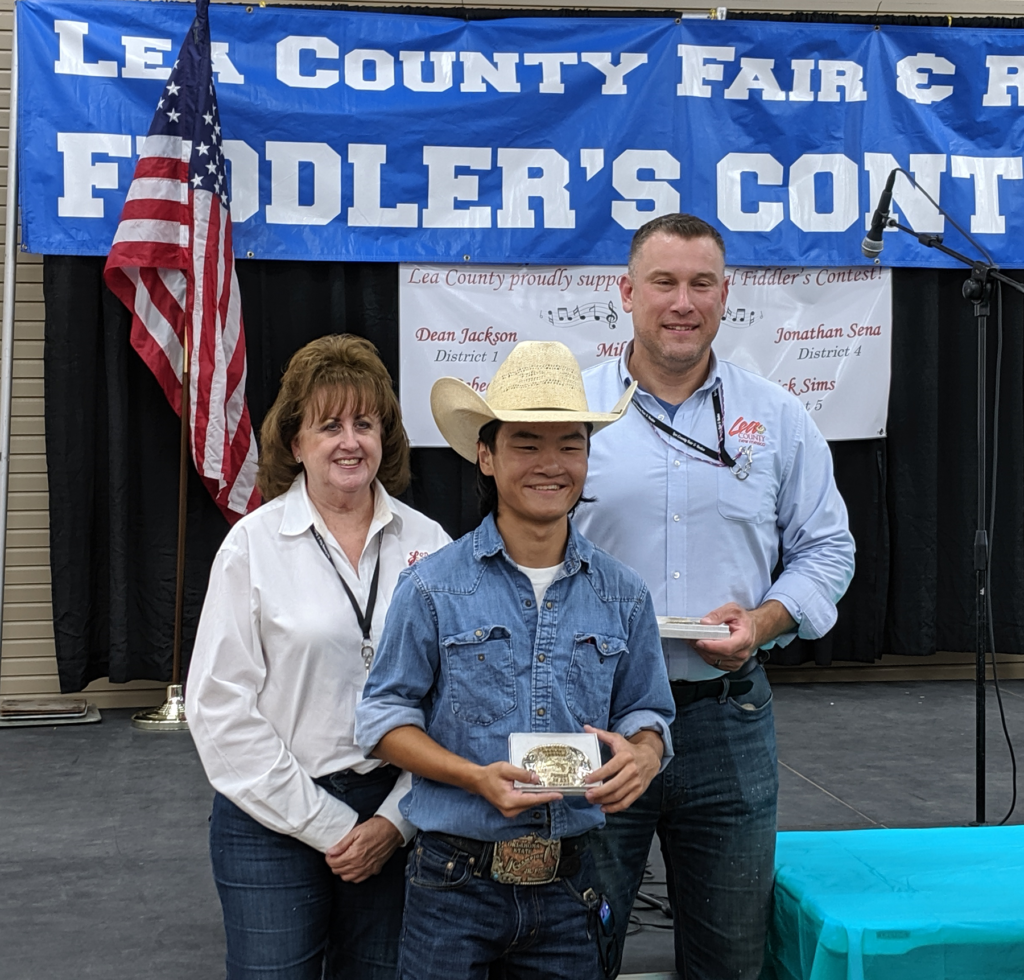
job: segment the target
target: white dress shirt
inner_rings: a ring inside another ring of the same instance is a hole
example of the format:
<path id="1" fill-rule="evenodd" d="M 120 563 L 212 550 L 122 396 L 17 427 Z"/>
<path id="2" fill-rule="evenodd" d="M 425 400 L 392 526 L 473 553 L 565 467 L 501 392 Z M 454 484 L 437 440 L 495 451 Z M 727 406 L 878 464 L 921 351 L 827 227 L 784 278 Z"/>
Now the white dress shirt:
<path id="1" fill-rule="evenodd" d="M 345 769 L 366 774 L 384 763 L 366 758 L 354 741 L 355 709 L 367 675 L 361 655 L 362 632 L 337 574 L 341 573 L 364 611 L 381 538 L 379 588 L 371 626 L 371 640 L 377 644 L 398 574 L 422 556 L 440 549 L 451 540 L 437 523 L 389 496 L 379 482 L 374 482 L 374 513 L 357 569 L 353 567 L 308 497 L 304 476 L 300 475 L 286 493 L 262 506 L 232 527 L 216 556 L 194 646 L 186 692 L 186 709 L 192 736 L 212 787 L 263 825 L 323 851 L 340 841 L 357 823 L 356 811 L 314 783 L 314 778 Z M 415 830 L 401 815 L 397 803 L 410 789 L 410 774 L 404 773 L 377 812 L 396 826 L 408 842 Z M 310 527 L 315 526 L 329 548 L 337 573 L 320 549 Z"/>

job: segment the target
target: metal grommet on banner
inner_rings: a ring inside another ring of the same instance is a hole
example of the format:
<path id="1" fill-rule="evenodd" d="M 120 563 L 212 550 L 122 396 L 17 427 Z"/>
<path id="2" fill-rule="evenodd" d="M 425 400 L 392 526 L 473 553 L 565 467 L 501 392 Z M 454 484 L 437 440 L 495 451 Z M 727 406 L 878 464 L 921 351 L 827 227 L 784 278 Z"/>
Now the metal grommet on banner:
<path id="1" fill-rule="evenodd" d="M 248 258 L 252 258 L 254 257 L 254 253 L 252 250 L 248 250 L 250 251 L 247 251 L 246 256 Z"/>
<path id="2" fill-rule="evenodd" d="M 463 261 L 469 262 L 471 260 L 471 256 L 468 254 L 464 254 L 463 259 Z"/>

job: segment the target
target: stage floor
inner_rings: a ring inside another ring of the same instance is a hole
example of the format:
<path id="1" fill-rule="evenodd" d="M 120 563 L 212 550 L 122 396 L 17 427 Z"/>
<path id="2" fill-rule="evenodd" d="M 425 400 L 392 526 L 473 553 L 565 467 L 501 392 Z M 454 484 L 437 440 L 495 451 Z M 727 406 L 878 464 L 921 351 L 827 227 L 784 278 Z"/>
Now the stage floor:
<path id="1" fill-rule="evenodd" d="M 58 976 L 126 980 L 215 980 L 223 975 L 223 933 L 206 851 L 207 819 L 211 794 L 187 733 L 155 735 L 132 730 L 129 710 L 106 710 L 99 725 L 1 730 L 0 744 L 0 980 L 46 980 Z M 974 819 L 974 691 L 970 682 L 935 682 L 780 685 L 774 690 L 780 766 L 780 830 L 805 830 L 966 825 Z M 671 930 L 653 927 L 670 923 L 657 912 L 640 916 L 647 925 L 627 941 L 623 972 L 669 975 L 673 967 Z M 1009 805 L 1009 761 L 990 684 L 988 703 L 989 821 L 1000 820 Z M 1024 680 L 1003 683 L 1008 722 L 1024 762 Z M 655 848 L 650 893 L 663 895 L 664 874 Z M 1023 798 L 1010 823 L 1024 823 Z"/>

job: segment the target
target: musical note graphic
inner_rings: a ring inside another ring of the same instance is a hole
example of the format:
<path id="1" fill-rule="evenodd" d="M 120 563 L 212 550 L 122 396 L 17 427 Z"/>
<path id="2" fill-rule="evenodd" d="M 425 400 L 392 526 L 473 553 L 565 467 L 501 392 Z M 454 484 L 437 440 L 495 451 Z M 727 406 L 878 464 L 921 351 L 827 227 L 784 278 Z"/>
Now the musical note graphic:
<path id="1" fill-rule="evenodd" d="M 596 302 L 574 306 L 571 311 L 566 307 L 560 307 L 555 310 L 540 311 L 539 316 L 555 326 L 573 326 L 591 320 L 599 322 L 605 321 L 609 329 L 615 329 L 619 316 L 613 302 L 609 301 L 606 305 Z"/>
<path id="2" fill-rule="evenodd" d="M 730 323 L 744 325 L 750 325 L 757 319 L 763 319 L 764 315 L 762 311 L 753 310 L 753 309 L 748 310 L 744 307 L 740 307 L 735 310 L 727 307 L 721 319 Z"/>

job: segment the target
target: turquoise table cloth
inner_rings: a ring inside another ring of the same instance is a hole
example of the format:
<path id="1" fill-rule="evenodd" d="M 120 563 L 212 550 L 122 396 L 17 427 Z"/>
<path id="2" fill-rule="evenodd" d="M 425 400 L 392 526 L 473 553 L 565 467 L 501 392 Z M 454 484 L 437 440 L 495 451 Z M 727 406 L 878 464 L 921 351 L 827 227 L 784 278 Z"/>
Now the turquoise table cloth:
<path id="1" fill-rule="evenodd" d="M 768 954 L 762 980 L 1015 980 L 1024 980 L 1024 826 L 903 830 L 882 829 L 835 832 L 790 832 L 778 834 L 774 914 L 768 941 Z"/>

